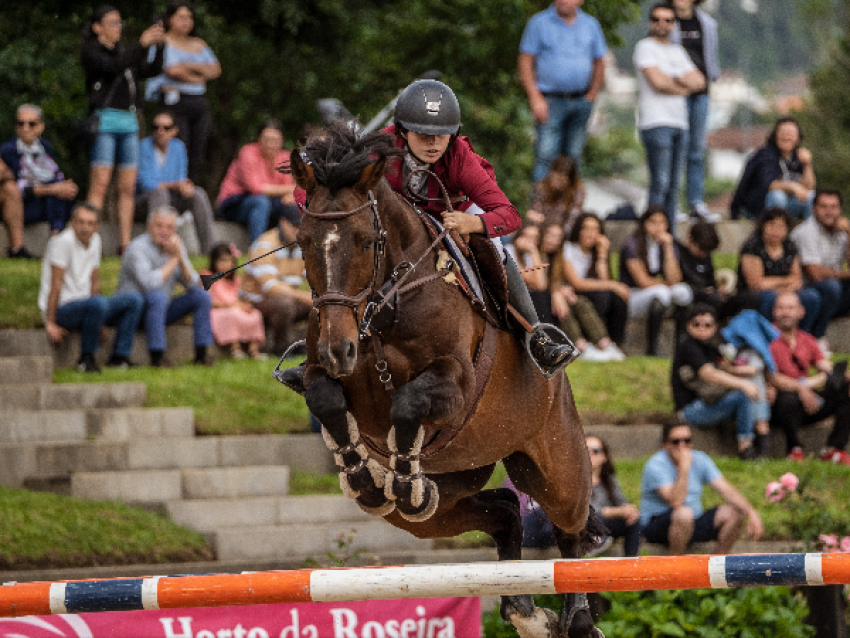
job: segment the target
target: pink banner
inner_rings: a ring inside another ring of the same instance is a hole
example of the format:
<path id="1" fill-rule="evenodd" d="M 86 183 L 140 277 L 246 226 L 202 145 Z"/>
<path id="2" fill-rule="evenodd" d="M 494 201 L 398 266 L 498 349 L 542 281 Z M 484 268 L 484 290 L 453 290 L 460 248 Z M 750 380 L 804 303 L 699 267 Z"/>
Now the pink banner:
<path id="1" fill-rule="evenodd" d="M 379 601 L 328 603 L 309 603 L 293 605 L 270 605 L 98 613 L 85 613 L 77 615 L 33 616 L 18 618 L 0 618 L 0 636 L 14 636 L 18 638 L 478 638 L 482 635 L 480 598 L 437 598 Z"/>

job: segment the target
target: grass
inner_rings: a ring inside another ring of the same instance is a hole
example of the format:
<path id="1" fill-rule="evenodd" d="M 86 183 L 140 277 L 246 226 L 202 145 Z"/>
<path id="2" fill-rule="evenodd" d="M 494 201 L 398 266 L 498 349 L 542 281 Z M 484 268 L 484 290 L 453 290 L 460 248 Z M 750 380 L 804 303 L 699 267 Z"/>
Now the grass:
<path id="1" fill-rule="evenodd" d="M 97 502 L 25 490 L 0 487 L 0 569 L 32 569 L 212 560 L 213 554 L 203 536 L 177 525 L 154 513 L 120 504 Z"/>

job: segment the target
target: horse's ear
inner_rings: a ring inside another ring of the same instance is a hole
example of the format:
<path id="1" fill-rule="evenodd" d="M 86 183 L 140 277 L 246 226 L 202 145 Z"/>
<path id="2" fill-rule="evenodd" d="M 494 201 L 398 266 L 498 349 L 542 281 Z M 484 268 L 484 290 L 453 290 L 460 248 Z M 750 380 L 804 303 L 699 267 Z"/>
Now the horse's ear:
<path id="1" fill-rule="evenodd" d="M 355 186 L 355 189 L 365 194 L 369 191 L 375 189 L 383 176 L 386 163 L 386 157 L 380 157 L 379 159 L 364 168 L 361 172 L 360 178 Z"/>
<path id="2" fill-rule="evenodd" d="M 315 189 L 317 184 L 313 168 L 304 162 L 299 151 L 296 149 L 291 151 L 290 156 L 290 167 L 291 173 L 296 184 L 305 191 L 309 197 Z"/>

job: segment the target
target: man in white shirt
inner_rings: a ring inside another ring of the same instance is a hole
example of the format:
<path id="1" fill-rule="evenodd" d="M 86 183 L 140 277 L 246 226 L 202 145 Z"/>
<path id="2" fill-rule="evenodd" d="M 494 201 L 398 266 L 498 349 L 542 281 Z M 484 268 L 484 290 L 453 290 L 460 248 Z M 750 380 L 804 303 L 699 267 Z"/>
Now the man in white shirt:
<path id="1" fill-rule="evenodd" d="M 95 357 L 99 349 L 101 330 L 104 325 L 117 325 L 113 354 L 106 365 L 124 368 L 130 367 L 129 356 L 145 301 L 141 294 L 132 292 L 105 297 L 100 294 L 101 285 L 99 271 L 101 255 L 101 240 L 98 232 L 98 210 L 92 204 L 80 203 L 73 209 L 70 226 L 49 240 L 43 262 L 38 304 L 43 316 L 48 337 L 53 344 L 59 344 L 70 330 L 81 330 L 81 355 L 76 366 L 82 372 L 100 372 Z"/>
<path id="2" fill-rule="evenodd" d="M 649 204 L 664 206 L 668 218 L 670 232 L 675 234 L 676 212 L 679 180 L 689 124 L 686 96 L 705 88 L 705 78 L 693 63 L 682 45 L 670 43 L 670 35 L 675 25 L 676 17 L 674 9 L 668 3 L 658 2 L 650 10 L 650 34 L 636 45 L 633 56 L 634 65 L 638 72 L 639 99 L 638 104 L 638 127 L 645 146 L 650 177 Z"/>

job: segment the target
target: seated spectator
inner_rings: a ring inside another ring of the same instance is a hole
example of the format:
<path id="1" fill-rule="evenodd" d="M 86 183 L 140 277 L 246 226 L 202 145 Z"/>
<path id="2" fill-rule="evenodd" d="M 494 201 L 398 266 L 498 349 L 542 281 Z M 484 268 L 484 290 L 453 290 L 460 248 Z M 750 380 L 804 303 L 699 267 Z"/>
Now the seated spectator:
<path id="1" fill-rule="evenodd" d="M 26 248 L 24 244 L 24 210 L 22 197 L 16 183 L 14 174 L 0 159 L 0 206 L 3 212 L 3 220 L 7 229 L 9 243 L 7 254 L 9 258 L 36 259 Z"/>
<path id="2" fill-rule="evenodd" d="M 811 152 L 801 146 L 802 132 L 799 122 L 794 117 L 783 117 L 777 121 L 765 144 L 748 160 L 731 204 L 732 219 L 743 217 L 757 219 L 765 208 L 777 207 L 786 209 L 792 217 L 805 220 L 812 215 L 812 201 L 816 184 Z"/>
<path id="3" fill-rule="evenodd" d="M 211 322 L 213 335 L 217 344 L 228 349 L 232 357 L 238 359 L 244 358 L 245 354 L 242 348 L 242 343 L 248 343 L 248 354 L 255 359 L 263 359 L 268 358 L 259 351 L 265 343 L 265 333 L 262 315 L 249 300 L 239 299 L 241 278 L 234 270 L 218 280 L 209 290 L 212 301 Z M 214 246 L 210 254 L 210 264 L 209 269 L 201 271 L 201 275 L 223 272 L 235 269 L 237 256 L 235 246 L 219 243 Z"/>
<path id="4" fill-rule="evenodd" d="M 670 232 L 665 208 L 659 205 L 650 205 L 638 220 L 638 228 L 634 235 L 627 240 L 621 251 L 620 270 L 620 280 L 631 288 L 628 306 L 629 318 L 646 318 L 646 355 L 659 356 L 658 339 L 665 315 L 675 313 L 677 308 L 688 306 L 694 297 L 691 288 L 683 282 L 678 252 L 673 236 Z"/>
<path id="5" fill-rule="evenodd" d="M 640 510 L 644 536 L 648 542 L 666 545 L 672 554 L 682 554 L 693 543 L 717 540 L 714 554 L 728 554 L 741 534 L 743 523 L 747 519 L 747 532 L 757 541 L 763 533 L 763 524 L 758 513 L 745 497 L 723 476 L 709 456 L 703 452 L 692 450 L 692 434 L 689 426 L 674 420 L 664 424 L 662 432 L 662 448 L 647 461 L 642 473 Z M 703 485 L 710 485 L 725 501 L 717 507 L 704 511 L 702 501 Z"/>
<path id="6" fill-rule="evenodd" d="M 229 168 L 222 183 L 217 201 L 218 213 L 226 220 L 243 224 L 248 228 L 251 242 L 256 241 L 260 235 L 277 225 L 279 218 L 299 215 L 293 195 L 295 185 L 291 175 L 279 172 L 277 167 L 288 163 L 288 151 L 283 149 L 284 139 L 282 126 L 277 120 L 269 119 L 261 125 L 257 142 L 248 144 L 241 149 Z"/>
<path id="7" fill-rule="evenodd" d="M 212 208 L 207 193 L 188 178 L 186 149 L 182 141 L 176 138 L 178 131 L 173 115 L 168 111 L 159 111 L 153 118 L 153 135 L 141 140 L 139 146 L 139 161 L 136 188 L 136 219 L 145 219 L 149 211 L 169 206 L 178 211 L 189 210 L 193 215 L 202 253 L 208 253 L 216 240 Z"/>
<path id="8" fill-rule="evenodd" d="M 825 336 L 828 324 L 833 318 L 847 316 L 850 311 L 850 271 L 845 268 L 848 257 L 848 236 L 850 232 L 850 220 L 842 216 L 843 197 L 840 191 L 823 189 L 818 191 L 814 199 L 814 215 L 791 231 L 791 239 L 797 247 L 806 283 L 820 294 L 820 312 L 811 327 L 811 334 L 815 337 L 822 352 L 828 356 L 830 348 Z"/>
<path id="9" fill-rule="evenodd" d="M 540 227 L 534 224 L 526 224 L 517 232 L 511 243 L 505 245 L 505 250 L 514 260 L 521 271 L 522 278 L 526 285 L 538 316 L 541 322 L 548 323 L 552 322 L 551 305 L 551 299 L 549 294 L 546 269 L 540 253 L 541 235 Z"/>
<path id="10" fill-rule="evenodd" d="M 602 222 L 592 213 L 582 213 L 577 218 L 569 235 L 569 240 L 564 249 L 564 278 L 580 298 L 587 298 L 592 304 L 597 314 L 604 320 L 609 342 L 602 344 L 602 351 L 607 352 L 612 360 L 620 360 L 625 357 L 617 345 L 624 342 L 630 292 L 629 288 L 625 283 L 614 281 L 610 275 L 609 252 L 610 242 L 606 236 Z"/>
<path id="11" fill-rule="evenodd" d="M 98 212 L 89 203 L 77 204 L 72 214 L 70 226 L 52 238 L 48 243 L 43 263 L 38 302 L 51 343 L 59 344 L 71 330 L 81 330 L 81 354 L 77 364 L 78 370 L 84 372 L 101 372 L 94 358 L 100 347 L 101 330 L 105 324 L 117 326 L 113 351 L 107 366 L 126 368 L 131 366 L 129 357 L 144 304 L 142 295 L 131 290 L 108 297 L 102 296 L 99 269 L 101 257 L 101 241 L 98 231 Z"/>
<path id="12" fill-rule="evenodd" d="M 592 489 L 591 504 L 613 538 L 624 537 L 624 556 L 631 557 L 638 555 L 641 531 L 639 510 L 636 506 L 628 502 L 616 477 L 608 446 L 600 437 L 587 436 L 586 440 L 592 468 Z"/>
<path id="13" fill-rule="evenodd" d="M 151 365 L 155 367 L 171 367 L 171 363 L 164 357 L 166 346 L 166 327 L 192 312 L 196 364 L 213 365 L 214 361 L 207 351 L 213 340 L 210 319 L 211 300 L 209 294 L 200 286 L 199 277 L 192 266 L 182 241 L 175 231 L 177 212 L 172 208 L 167 207 L 152 210 L 148 217 L 147 231 L 132 240 L 123 257 L 119 274 L 117 292 L 140 292 L 145 298 L 144 323 Z M 184 294 L 175 297 L 172 292 L 177 281 L 185 288 Z"/>
<path id="14" fill-rule="evenodd" d="M 798 428 L 819 422 L 831 416 L 835 417 L 832 430 L 820 452 L 821 460 L 850 466 L 850 455 L 845 451 L 850 435 L 850 387 L 846 373 L 846 364 L 833 366 L 820 350 L 815 339 L 798 327 L 805 311 L 797 296 L 789 292 L 778 294 L 773 311 L 774 322 L 781 335 L 769 345 L 778 370 L 768 379 L 778 392 L 772 410 L 771 425 L 785 432 L 788 458 L 792 460 L 804 460 L 805 453 L 798 436 Z M 811 367 L 818 371 L 810 377 Z"/>
<path id="15" fill-rule="evenodd" d="M 810 332 L 818 319 L 821 306 L 820 294 L 813 288 L 803 286 L 803 276 L 797 247 L 789 237 L 791 220 L 786 210 L 779 208 L 766 208 L 759 217 L 755 231 L 741 246 L 738 270 L 738 295 L 747 305 L 757 308 L 762 315 L 770 321 L 777 295 L 781 292 L 795 292 L 806 310 L 803 329 Z M 820 336 L 824 335 L 826 327 L 824 322 Z"/>
<path id="16" fill-rule="evenodd" d="M 263 316 L 268 330 L 272 335 L 274 352 L 281 356 L 291 344 L 301 338 L 294 333 L 296 324 L 307 319 L 313 307 L 312 292 L 300 289 L 304 265 L 298 245 L 285 249 L 281 249 L 247 265 L 240 297 L 254 304 Z M 252 245 L 248 258 L 251 260 L 293 241 L 302 218 L 296 210 L 286 208 L 277 227 L 261 235 Z"/>
<path id="17" fill-rule="evenodd" d="M 55 235 L 62 231 L 67 223 L 78 188 L 72 179 L 67 181 L 52 156 L 52 145 L 41 137 L 45 128 L 42 111 L 37 105 L 25 104 L 18 107 L 16 114 L 16 136 L 4 143 L 0 149 L 0 157 L 12 172 L 23 201 L 23 226 L 43 221 L 49 224 L 51 235 Z M 23 249 L 22 223 L 15 220 L 8 223 L 11 238 L 13 226 L 20 232 L 20 240 L 17 236 L 10 243 L 10 250 Z"/>
<path id="18" fill-rule="evenodd" d="M 544 225 L 553 224 L 560 225 L 568 236 L 575 220 L 581 212 L 585 197 L 585 190 L 579 174 L 578 165 L 571 156 L 562 155 L 555 158 L 551 163 L 549 173 L 534 185 L 532 196 L 532 207 L 526 214 L 526 219 L 536 224 Z"/>
<path id="19" fill-rule="evenodd" d="M 671 372 L 671 388 L 677 414 L 681 422 L 700 427 L 716 426 L 732 416 L 736 420 L 739 457 L 746 460 L 754 459 L 767 451 L 767 437 L 769 433 L 768 414 L 759 411 L 756 404 L 764 402 L 765 397 L 751 377 L 761 372 L 757 367 L 734 361 L 728 361 L 721 355 L 719 347 L 717 316 L 714 308 L 707 304 L 697 302 L 687 311 L 686 334 L 677 345 Z M 754 444 L 756 435 L 760 439 Z"/>

